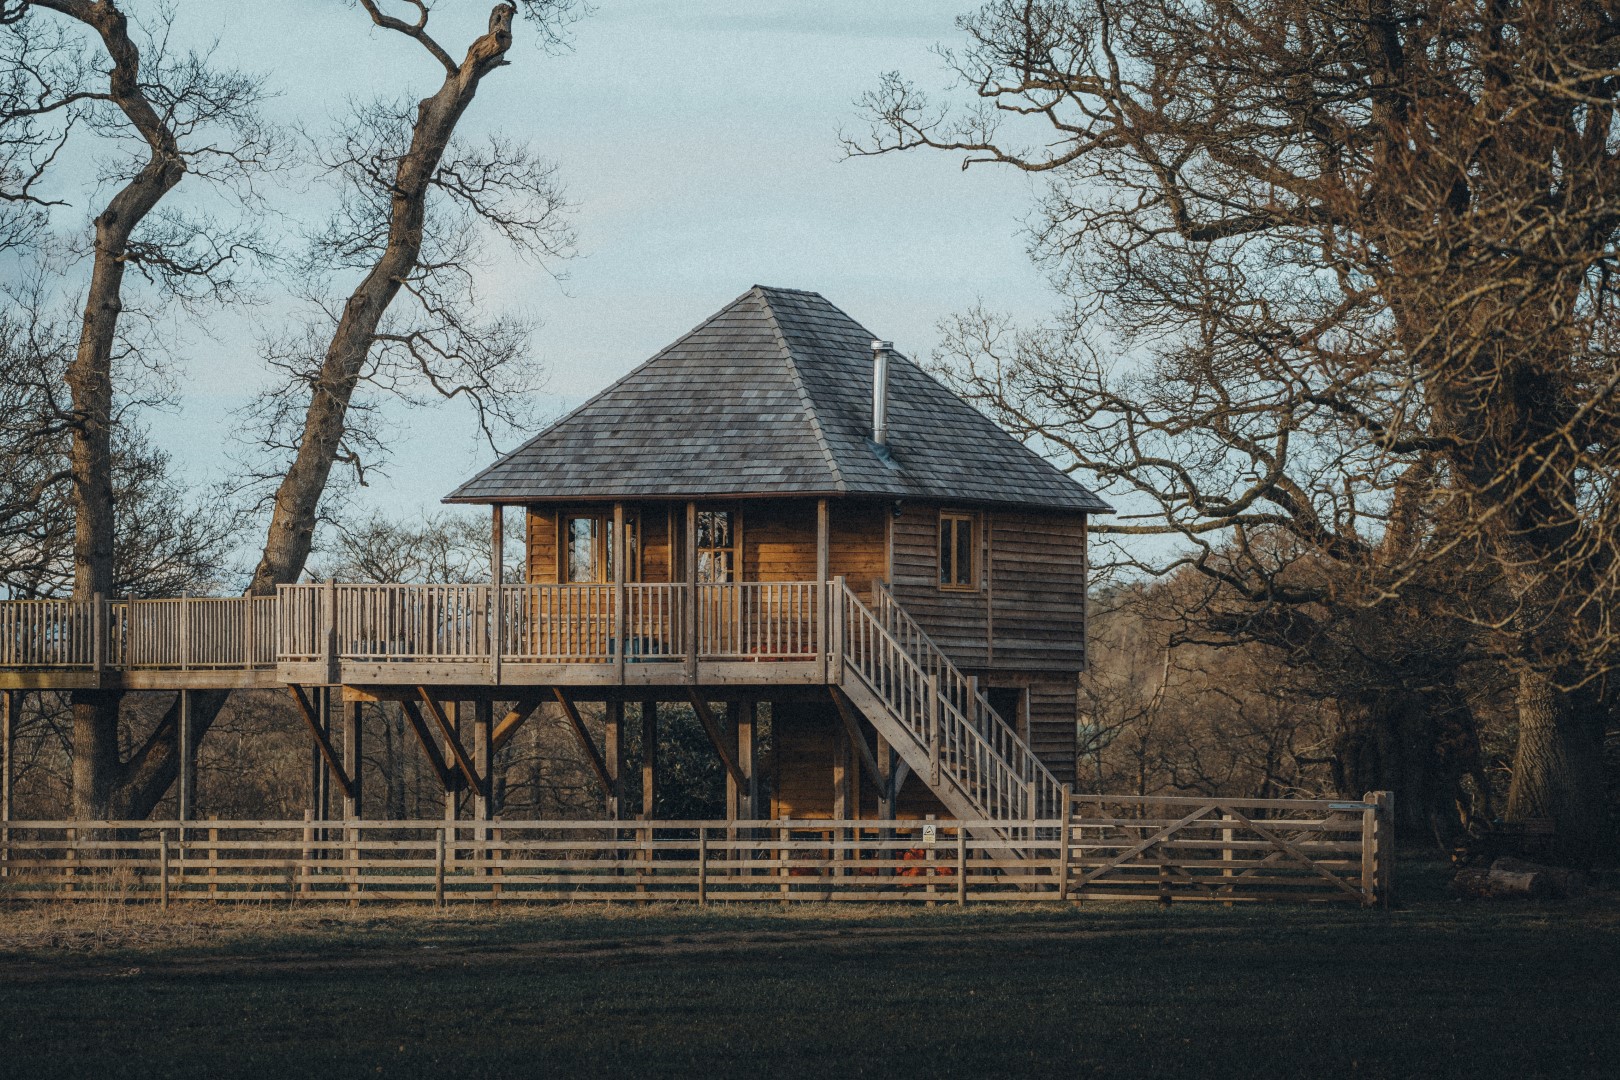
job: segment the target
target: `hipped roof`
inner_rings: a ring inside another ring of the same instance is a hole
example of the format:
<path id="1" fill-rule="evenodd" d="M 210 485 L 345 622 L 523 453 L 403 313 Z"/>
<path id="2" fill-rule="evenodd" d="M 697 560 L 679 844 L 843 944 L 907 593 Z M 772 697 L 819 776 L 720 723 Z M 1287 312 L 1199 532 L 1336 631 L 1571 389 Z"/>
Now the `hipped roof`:
<path id="1" fill-rule="evenodd" d="M 817 293 L 757 285 L 614 384 L 456 489 L 444 501 L 473 503 L 740 496 L 863 496 L 969 502 L 1106 513 L 1109 504 L 1006 433 L 904 356 L 890 354 L 887 455 L 871 442 L 872 333 Z"/>

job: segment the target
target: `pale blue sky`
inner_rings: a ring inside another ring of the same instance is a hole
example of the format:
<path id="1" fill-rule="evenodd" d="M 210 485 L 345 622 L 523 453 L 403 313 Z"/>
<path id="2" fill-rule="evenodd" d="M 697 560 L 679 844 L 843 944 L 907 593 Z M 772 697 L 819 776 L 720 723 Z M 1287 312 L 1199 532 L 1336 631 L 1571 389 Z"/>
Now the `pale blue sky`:
<path id="1" fill-rule="evenodd" d="M 487 78 L 465 124 L 469 131 L 501 129 L 554 157 L 574 202 L 581 253 L 560 285 L 537 267 L 514 261 L 491 267 L 481 284 L 491 306 L 519 308 L 545 320 L 533 343 L 552 371 L 544 408 L 558 413 L 611 381 L 756 282 L 817 290 L 913 357 L 931 352 L 938 320 L 975 302 L 1033 318 L 1049 305 L 1042 281 L 1025 254 L 1020 228 L 1035 190 L 1020 174 L 982 167 L 963 173 L 957 161 L 937 153 L 842 161 L 837 133 L 860 126 L 853 101 L 885 71 L 899 68 L 929 87 L 949 82 L 931 46 L 956 40 L 953 20 L 972 0 L 790 2 L 786 0 L 597 0 L 595 15 L 577 25 L 572 52 L 545 56 L 521 33 L 510 65 Z M 360 10 L 340 0 L 178 0 L 179 21 L 198 39 L 217 35 L 220 60 L 262 73 L 279 96 L 271 107 L 276 117 L 319 123 L 347 99 L 385 91 L 420 94 L 435 84 L 437 69 L 413 43 L 370 29 Z M 264 376 L 251 343 L 277 313 L 273 308 L 233 315 L 184 341 L 178 408 L 152 419 L 155 434 L 198 484 L 219 478 L 237 410 Z M 434 508 L 440 496 L 492 458 L 464 410 L 443 406 L 402 415 L 387 476 L 375 477 L 363 501 L 400 510 Z M 450 0 L 434 16 L 434 28 L 458 56 L 488 17 L 485 0 Z"/>

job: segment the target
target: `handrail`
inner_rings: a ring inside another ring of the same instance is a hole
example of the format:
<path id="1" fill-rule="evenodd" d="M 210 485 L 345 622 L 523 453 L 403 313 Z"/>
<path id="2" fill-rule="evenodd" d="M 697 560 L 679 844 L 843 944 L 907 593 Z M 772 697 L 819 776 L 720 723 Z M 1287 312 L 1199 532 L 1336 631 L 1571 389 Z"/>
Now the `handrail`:
<path id="1" fill-rule="evenodd" d="M 1062 784 L 974 685 L 900 604 L 883 582 L 876 582 L 874 610 L 866 608 L 852 592 L 847 599 L 862 607 L 924 673 L 939 680 L 942 699 L 988 744 L 999 759 L 1005 763 L 1022 786 L 1027 787 L 1035 812 L 1056 812 L 1062 801 Z"/>
<path id="2" fill-rule="evenodd" d="M 958 704 L 940 685 L 941 670 L 955 671 L 948 658 L 938 653 L 930 671 L 845 584 L 832 586 L 843 590 L 838 607 L 842 611 L 841 658 L 894 713 L 917 741 L 917 749 L 927 752 L 940 780 L 948 777 L 986 816 L 1001 819 L 1026 818 L 1043 806 L 1060 806 L 1062 787 L 1045 767 L 1012 732 L 1009 737 L 989 738 Z M 990 710 L 988 716 L 1005 729 L 1005 723 Z M 1014 750 L 1011 761 L 1003 749 Z"/>

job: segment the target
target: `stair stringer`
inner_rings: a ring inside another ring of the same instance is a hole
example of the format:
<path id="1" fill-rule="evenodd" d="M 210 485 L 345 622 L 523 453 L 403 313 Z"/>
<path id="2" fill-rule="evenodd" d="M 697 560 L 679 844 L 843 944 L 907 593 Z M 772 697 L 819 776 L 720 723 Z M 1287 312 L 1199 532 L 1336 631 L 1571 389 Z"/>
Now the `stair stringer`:
<path id="1" fill-rule="evenodd" d="M 929 751 L 889 708 L 881 696 L 872 690 L 853 668 L 846 668 L 838 690 L 859 710 L 909 767 L 912 773 L 939 799 L 949 813 L 961 821 L 983 821 L 987 815 L 956 782 L 948 769 L 942 768 L 938 784 L 931 781 L 932 768 Z M 1010 839 L 1006 831 L 992 825 L 982 824 L 968 828 L 970 835 L 984 841 L 1002 842 Z M 989 864 L 1001 868 L 1011 868 L 1023 865 L 1022 852 L 1014 848 L 1008 855 L 988 858 Z"/>

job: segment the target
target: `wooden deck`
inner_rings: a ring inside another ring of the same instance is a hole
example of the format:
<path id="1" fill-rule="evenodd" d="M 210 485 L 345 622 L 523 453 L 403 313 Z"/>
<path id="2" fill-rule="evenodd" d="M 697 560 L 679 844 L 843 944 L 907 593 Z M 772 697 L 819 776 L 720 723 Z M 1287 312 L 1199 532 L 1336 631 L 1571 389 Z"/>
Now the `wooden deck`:
<path id="1" fill-rule="evenodd" d="M 838 583 L 745 583 L 715 585 L 365 585 L 336 583 L 282 586 L 275 597 L 188 598 L 111 601 L 30 600 L 0 602 L 0 689 L 217 689 L 309 685 L 451 685 L 468 687 L 810 685 L 828 682 L 828 598 Z"/>

